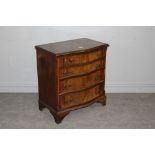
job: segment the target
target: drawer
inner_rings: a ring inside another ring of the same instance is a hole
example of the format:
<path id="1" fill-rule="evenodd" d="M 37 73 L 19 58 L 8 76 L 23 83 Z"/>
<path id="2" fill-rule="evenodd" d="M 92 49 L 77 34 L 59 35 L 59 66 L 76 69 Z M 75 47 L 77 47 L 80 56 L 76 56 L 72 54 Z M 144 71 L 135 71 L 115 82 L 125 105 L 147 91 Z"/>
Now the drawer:
<path id="1" fill-rule="evenodd" d="M 79 90 L 90 86 L 100 82 L 103 81 L 104 81 L 104 70 L 100 70 L 96 71 L 90 74 L 78 77 L 71 78 L 67 79 L 61 80 L 59 86 L 59 93 L 63 93 Z"/>
<path id="2" fill-rule="evenodd" d="M 92 61 L 94 61 L 101 58 L 105 57 L 105 51 L 104 53 L 102 49 L 98 50 L 97 50 L 90 52 L 82 54 L 67 55 L 62 57 L 58 58 L 59 67 L 61 68 L 62 67 L 68 67 L 78 65 L 80 65 L 91 62 Z"/>
<path id="3" fill-rule="evenodd" d="M 60 105 L 62 109 L 63 109 L 79 105 L 86 104 L 86 103 L 91 101 L 92 100 L 96 99 L 97 97 L 103 94 L 103 88 L 104 90 L 103 84 L 99 84 L 101 85 L 98 85 L 92 88 L 90 88 L 80 92 L 72 93 L 64 95 L 58 96 L 61 98 L 59 98 L 61 105 Z"/>
<path id="4" fill-rule="evenodd" d="M 59 69 L 59 75 L 60 79 L 67 78 L 71 76 L 75 76 L 89 73 L 105 67 L 105 60 L 103 59 L 96 61 L 92 63 L 81 66 L 66 67 L 62 68 Z"/>

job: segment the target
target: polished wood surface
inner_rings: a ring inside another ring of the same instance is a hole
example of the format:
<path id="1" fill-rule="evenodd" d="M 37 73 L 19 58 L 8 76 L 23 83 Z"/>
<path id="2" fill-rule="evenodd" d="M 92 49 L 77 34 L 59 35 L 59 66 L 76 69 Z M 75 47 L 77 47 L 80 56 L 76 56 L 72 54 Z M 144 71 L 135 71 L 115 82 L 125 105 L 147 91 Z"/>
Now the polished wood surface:
<path id="1" fill-rule="evenodd" d="M 85 89 L 83 89 L 77 92 L 72 92 L 68 94 L 62 95 L 60 95 L 61 109 L 62 109 L 75 106 L 78 105 L 84 104 L 102 95 L 103 95 L 104 91 L 103 93 L 103 84 L 101 83 L 97 85 L 92 87 L 89 87 Z"/>
<path id="2" fill-rule="evenodd" d="M 60 80 L 59 87 L 59 94 L 70 92 L 74 91 L 72 90 L 76 91 L 80 89 L 88 87 L 93 85 L 94 84 L 101 82 L 105 81 L 104 80 L 104 74 L 102 69 L 94 72 L 89 73 L 91 74 L 87 74 L 85 75 L 72 78 L 67 78 L 63 80 Z"/>
<path id="3" fill-rule="evenodd" d="M 56 55 L 64 55 L 72 53 L 77 53 L 82 52 L 82 53 L 86 51 L 91 49 L 95 49 L 99 47 L 106 47 L 109 45 L 98 41 L 95 41 L 90 39 L 84 38 L 80 38 L 82 39 L 77 39 L 65 41 L 60 42 L 52 43 L 41 45 L 35 46 L 38 48 L 40 48 L 47 51 L 54 53 Z"/>
<path id="4" fill-rule="evenodd" d="M 58 60 L 59 66 L 60 68 L 64 67 L 77 66 L 81 66 L 87 64 L 91 62 L 92 63 L 93 61 L 97 61 L 97 60 L 105 58 L 105 52 L 101 52 L 105 49 L 100 49 L 100 48 L 98 49 L 89 51 L 89 52 L 82 53 L 72 54 L 61 57 L 60 56 Z"/>
<path id="5" fill-rule="evenodd" d="M 99 60 L 94 62 L 83 66 L 81 66 L 67 67 L 59 69 L 59 71 L 60 79 L 64 79 L 72 77 L 78 76 L 82 75 L 81 76 L 85 74 L 90 74 L 88 73 L 94 72 L 102 68 L 104 68 L 104 63 L 106 62 L 102 59 Z"/>
<path id="6" fill-rule="evenodd" d="M 39 97 L 39 109 L 43 110 L 45 107 L 49 109 L 51 113 L 54 117 L 56 123 L 60 123 L 65 116 L 72 110 L 85 107 L 95 102 L 98 102 L 105 106 L 106 101 L 105 90 L 104 91 L 105 83 L 105 72 L 106 52 L 108 45 L 103 43 L 87 39 L 82 38 L 82 39 L 71 40 L 58 43 L 54 43 L 43 45 L 35 46 L 37 54 L 37 67 L 38 75 Z M 80 51 L 78 47 L 82 47 L 82 51 L 80 48 Z"/>

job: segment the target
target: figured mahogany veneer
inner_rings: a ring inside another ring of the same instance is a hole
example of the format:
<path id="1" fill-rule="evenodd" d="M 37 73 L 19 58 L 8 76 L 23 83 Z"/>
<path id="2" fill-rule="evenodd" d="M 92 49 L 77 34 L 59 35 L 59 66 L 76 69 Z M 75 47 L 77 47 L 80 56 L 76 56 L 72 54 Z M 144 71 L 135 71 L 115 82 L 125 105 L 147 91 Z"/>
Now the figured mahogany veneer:
<path id="1" fill-rule="evenodd" d="M 106 101 L 105 90 L 104 92 L 105 82 L 105 73 L 106 51 L 109 45 L 96 41 L 84 38 L 81 39 L 78 39 L 61 42 L 53 43 L 42 45 L 35 46 L 37 54 L 37 62 L 39 98 L 39 109 L 41 110 L 46 107 L 50 110 L 51 113 L 54 117 L 56 123 L 60 123 L 65 116 L 72 110 L 85 107 L 95 102 L 99 102 L 105 105 Z"/>
<path id="2" fill-rule="evenodd" d="M 60 95 L 61 108 L 63 109 L 76 106 L 85 104 L 86 103 L 90 101 L 95 99 L 97 97 L 101 96 L 103 92 L 102 90 L 103 88 L 103 83 L 101 83 L 96 86 L 90 87 L 85 89 L 79 90 L 81 91 L 74 92 L 67 94 Z"/>
<path id="3" fill-rule="evenodd" d="M 94 72 L 92 72 L 86 75 L 85 74 L 82 76 L 80 76 L 76 77 L 78 76 L 71 78 L 67 78 L 63 80 L 60 80 L 59 85 L 59 94 L 67 93 L 68 92 L 72 92 L 74 90 L 76 91 L 80 89 L 88 87 L 100 82 L 104 82 L 104 74 L 102 69 L 100 70 L 98 70 Z"/>

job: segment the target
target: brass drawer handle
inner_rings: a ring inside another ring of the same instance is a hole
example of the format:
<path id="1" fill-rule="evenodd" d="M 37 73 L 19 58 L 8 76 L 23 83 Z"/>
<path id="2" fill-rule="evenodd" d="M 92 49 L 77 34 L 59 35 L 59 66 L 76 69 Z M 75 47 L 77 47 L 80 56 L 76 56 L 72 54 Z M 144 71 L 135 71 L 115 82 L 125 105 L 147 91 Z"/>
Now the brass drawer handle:
<path id="1" fill-rule="evenodd" d="M 102 65 L 103 64 L 96 64 L 96 69 L 99 69 Z"/>
<path id="2" fill-rule="evenodd" d="M 100 88 L 97 88 L 95 92 L 97 93 L 95 94 L 99 94 L 100 92 Z"/>
<path id="3" fill-rule="evenodd" d="M 65 100 L 65 104 L 73 103 L 73 99 L 71 98 L 67 100 Z"/>
<path id="4" fill-rule="evenodd" d="M 73 74 L 72 72 L 66 72 L 62 74 L 65 76 L 69 76 Z"/>
<path id="5" fill-rule="evenodd" d="M 73 60 L 74 59 L 70 58 L 67 60 L 71 63 L 73 63 Z"/>
<path id="6" fill-rule="evenodd" d="M 65 83 L 63 85 L 63 90 L 64 90 L 71 87 L 71 84 Z"/>
<path id="7" fill-rule="evenodd" d="M 68 102 L 71 103 L 73 102 L 73 99 L 69 99 Z"/>
<path id="8" fill-rule="evenodd" d="M 99 85 L 95 90 L 96 95 L 97 94 L 100 94 L 102 92 L 103 86 L 104 85 Z"/>
<path id="9" fill-rule="evenodd" d="M 73 65 L 73 59 L 70 58 L 68 61 L 67 65 L 70 66 L 68 65 Z"/>
<path id="10" fill-rule="evenodd" d="M 94 80 L 97 81 L 101 80 L 100 79 L 100 77 L 99 76 L 95 76 Z"/>
<path id="11" fill-rule="evenodd" d="M 72 58 L 67 58 L 69 59 L 65 58 L 64 62 L 66 63 L 63 65 L 67 66 L 72 65 L 74 61 L 73 60 Z"/>

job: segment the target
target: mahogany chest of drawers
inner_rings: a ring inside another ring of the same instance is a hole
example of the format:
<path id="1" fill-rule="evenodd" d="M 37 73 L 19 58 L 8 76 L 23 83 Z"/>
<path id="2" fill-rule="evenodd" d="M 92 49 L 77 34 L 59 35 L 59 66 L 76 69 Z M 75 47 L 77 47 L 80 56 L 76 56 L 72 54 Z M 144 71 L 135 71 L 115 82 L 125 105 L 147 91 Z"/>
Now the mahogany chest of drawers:
<path id="1" fill-rule="evenodd" d="M 54 117 L 56 123 L 60 123 L 65 116 L 71 111 L 76 109 L 85 107 L 95 102 L 98 102 L 104 105 L 106 104 L 106 98 L 104 89 L 105 85 L 105 73 L 106 51 L 109 45 L 104 43 L 84 38 L 80 38 L 82 39 L 78 39 L 61 42 L 51 43 L 48 44 L 35 46 L 37 55 L 38 86 L 39 92 L 39 109 L 48 108 L 51 113 Z"/>

